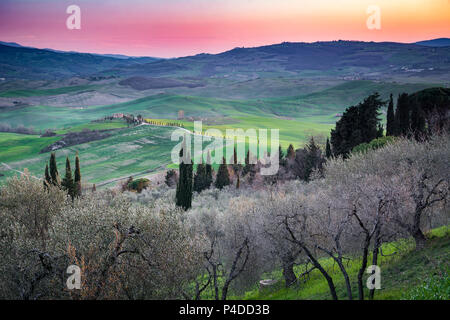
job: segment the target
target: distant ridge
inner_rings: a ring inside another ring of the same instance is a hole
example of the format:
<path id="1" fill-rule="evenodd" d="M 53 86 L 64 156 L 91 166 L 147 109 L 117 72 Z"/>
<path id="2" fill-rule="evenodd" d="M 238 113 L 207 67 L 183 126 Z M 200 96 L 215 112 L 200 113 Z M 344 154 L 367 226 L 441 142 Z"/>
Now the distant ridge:
<path id="1" fill-rule="evenodd" d="M 163 58 L 152 57 L 148 56 L 129 56 L 121 54 L 105 54 L 93 53 L 89 53 L 74 51 L 67 51 L 59 50 L 48 48 L 44 48 L 40 49 L 35 47 L 21 45 L 15 42 L 8 42 L 0 41 L 0 45 L 1 45 L 18 48 L 25 48 L 41 50 L 45 50 L 58 53 L 69 53 L 84 54 L 88 54 L 105 57 L 119 59 L 139 59 L 143 60 L 145 59 L 149 60 L 147 62 L 163 59 Z"/>
<path id="2" fill-rule="evenodd" d="M 264 72 L 299 74 L 305 71 L 316 73 L 332 73 L 342 80 L 372 80 L 391 79 L 400 77 L 409 78 L 418 74 L 431 77 L 436 81 L 443 79 L 447 81 L 450 70 L 450 46 L 433 47 L 411 43 L 349 41 L 340 40 L 335 41 L 307 43 L 303 42 L 289 42 L 250 48 L 241 47 L 217 54 L 205 54 L 169 59 L 112 57 L 108 55 L 65 52 L 48 49 L 27 48 L 16 44 L 0 45 L 0 77 L 10 79 L 58 79 L 79 76 L 91 76 L 96 79 L 141 77 L 146 78 L 157 78 L 162 77 L 171 78 L 192 77 L 201 79 L 220 77 L 238 79 L 249 79 L 249 73 Z M 442 44 L 442 38 L 438 43 Z"/>
<path id="3" fill-rule="evenodd" d="M 429 40 L 421 41 L 414 43 L 416 44 L 424 46 L 435 47 L 443 47 L 450 46 L 450 38 L 437 38 L 439 39 L 435 39 Z"/>
<path id="4" fill-rule="evenodd" d="M 0 41 L 0 45 L 3 45 L 13 47 L 24 47 L 19 44 L 14 42 L 6 42 Z"/>

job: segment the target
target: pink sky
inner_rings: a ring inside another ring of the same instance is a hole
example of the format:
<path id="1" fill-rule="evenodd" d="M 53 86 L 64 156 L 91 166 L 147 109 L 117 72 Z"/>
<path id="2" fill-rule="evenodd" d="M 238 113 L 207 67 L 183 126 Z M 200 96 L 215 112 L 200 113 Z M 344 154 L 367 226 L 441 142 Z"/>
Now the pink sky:
<path id="1" fill-rule="evenodd" d="M 0 40 L 15 42 L 28 46 L 85 52 L 116 53 L 139 56 L 173 57 L 190 55 L 204 52 L 217 53 L 239 46 L 249 47 L 291 41 L 303 41 L 307 42 L 343 39 L 348 40 L 411 42 L 442 37 L 450 37 L 450 0 L 244 0 L 99 0 L 0 0 Z M 73 3 L 81 8 L 81 30 L 67 30 L 66 25 L 66 8 Z M 381 30 L 368 30 L 366 8 L 373 3 L 381 8 Z"/>

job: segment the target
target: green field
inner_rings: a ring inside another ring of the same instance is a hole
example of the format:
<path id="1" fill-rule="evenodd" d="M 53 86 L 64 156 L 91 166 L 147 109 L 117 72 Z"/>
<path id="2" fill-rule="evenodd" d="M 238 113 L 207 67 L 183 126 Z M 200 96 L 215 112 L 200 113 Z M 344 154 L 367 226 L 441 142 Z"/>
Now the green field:
<path id="1" fill-rule="evenodd" d="M 350 81 L 317 92 L 283 97 L 261 99 L 239 100 L 184 95 L 168 93 L 160 93 L 123 103 L 110 105 L 74 107 L 31 106 L 3 108 L 0 114 L 0 123 L 6 123 L 13 127 L 21 125 L 39 130 L 53 129 L 58 134 L 87 130 L 109 130 L 116 129 L 113 136 L 107 139 L 65 149 L 59 150 L 58 155 L 73 154 L 77 149 L 87 164 L 85 170 L 85 182 L 96 183 L 155 169 L 169 165 L 171 168 L 170 152 L 174 144 L 170 139 L 170 134 L 175 128 L 153 127 L 126 129 L 127 124 L 119 120 L 100 122 L 91 122 L 116 113 L 128 113 L 154 119 L 164 119 L 169 122 L 177 119 L 178 111 L 183 110 L 186 119 L 179 121 L 186 129 L 193 130 L 193 120 L 202 120 L 203 131 L 212 128 L 219 129 L 225 134 L 226 129 L 279 129 L 280 143 L 285 150 L 290 143 L 299 148 L 312 136 L 319 137 L 318 141 L 323 144 L 338 118 L 337 114 L 343 112 L 347 106 L 356 104 L 371 93 L 379 91 L 383 99 L 387 99 L 390 93 L 413 92 L 433 85 L 430 84 L 405 84 L 368 81 Z M 59 137 L 42 138 L 38 136 L 0 133 L 0 162 L 4 162 L 20 171 L 26 167 L 34 174 L 41 175 L 48 154 L 39 155 L 39 151 L 59 139 Z M 20 90 L 15 92 L 25 95 L 59 94 L 86 89 L 83 85 L 35 92 L 31 90 Z M 139 139 L 149 139 L 155 143 L 141 145 Z M 0 182 L 13 173 L 0 171 L 4 176 L 0 178 Z M 133 151 L 121 152 L 120 149 Z M 61 155 L 60 162 L 65 161 Z M 10 96 L 14 91 L 8 91 Z"/>
<path id="2" fill-rule="evenodd" d="M 60 175 L 64 172 L 65 159 L 68 155 L 73 162 L 76 152 L 79 153 L 83 178 L 84 183 L 97 183 L 128 176 L 137 173 L 149 172 L 159 168 L 170 160 L 170 151 L 177 142 L 170 141 L 171 128 L 164 128 L 148 126 L 141 126 L 132 128 L 126 128 L 118 131 L 112 136 L 108 138 L 58 150 L 56 154 Z M 49 153 L 38 154 L 41 147 L 56 138 L 40 138 L 36 136 L 14 135 L 0 132 L 0 163 L 6 163 L 15 170 L 22 171 L 27 168 L 31 174 L 41 178 L 43 174 L 46 162 L 49 158 Z M 17 173 L 7 169 L 3 166 L 0 171 L 4 175 L 0 181 Z M 8 147 L 15 143 L 20 144 L 20 147 Z M 41 141 L 41 139 L 54 139 L 52 140 Z"/>
<path id="3" fill-rule="evenodd" d="M 77 132 L 85 130 L 110 130 L 115 129 L 126 128 L 127 124 L 122 120 L 117 119 L 117 120 L 106 121 L 96 122 L 90 122 L 88 123 L 62 129 L 56 131 L 57 134 L 62 134 L 70 132 Z"/>
<path id="4" fill-rule="evenodd" d="M 31 157 L 39 153 L 39 151 L 48 145 L 58 140 L 58 137 L 52 137 L 42 138 L 37 135 L 30 135 L 11 133 L 0 133 L 0 162 L 6 162 L 6 163 L 24 159 Z"/>

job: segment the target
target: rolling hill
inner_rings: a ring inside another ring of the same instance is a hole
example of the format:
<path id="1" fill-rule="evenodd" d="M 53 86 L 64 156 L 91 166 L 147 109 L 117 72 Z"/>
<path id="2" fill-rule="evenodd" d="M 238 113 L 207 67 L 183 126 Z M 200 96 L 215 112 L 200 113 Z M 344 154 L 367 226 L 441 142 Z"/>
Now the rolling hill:
<path id="1" fill-rule="evenodd" d="M 413 93 L 430 87 L 450 87 L 450 47 L 382 42 L 333 41 L 310 43 L 285 43 L 252 48 L 238 48 L 218 54 L 204 54 L 173 59 L 159 59 L 77 53 L 23 47 L 14 43 L 0 43 L 0 124 L 14 128 L 20 126 L 38 130 L 54 129 L 60 133 L 88 129 L 99 130 L 99 124 L 92 121 L 118 113 L 128 113 L 154 119 L 177 119 L 178 111 L 183 110 L 185 128 L 191 128 L 193 120 L 202 120 L 205 128 L 229 129 L 243 128 L 280 129 L 280 142 L 285 149 L 291 142 L 298 148 L 313 135 L 322 143 L 341 113 L 349 106 L 356 104 L 372 93 L 379 92 L 385 101 L 390 94 Z M 124 139 L 123 148 L 138 148 L 139 140 L 147 134 L 148 141 L 156 141 L 160 146 L 148 155 L 155 158 L 160 166 L 152 162 L 152 170 L 171 163 L 168 155 L 172 144 L 169 133 L 174 129 L 165 128 L 161 130 L 133 130 L 123 129 L 109 138 L 57 151 L 64 154 L 79 147 L 92 149 L 92 155 L 85 150 L 93 169 L 86 168 L 88 177 L 97 182 L 146 171 L 138 162 L 131 162 L 136 155 L 132 152 L 109 154 L 106 146 L 118 139 Z M 37 153 L 55 141 L 55 137 L 41 138 L 37 135 L 26 135 L 1 132 L 0 137 L 0 160 L 19 171 L 28 166 L 32 173 L 41 174 L 42 160 L 49 155 Z M 109 172 L 94 174 L 95 168 L 106 166 L 108 161 L 115 163 L 118 173 Z M 138 153 L 140 161 L 147 161 L 144 153 Z M 12 174 L 8 169 L 2 180 Z M 441 38 L 432 43 L 442 43 Z"/>
<path id="2" fill-rule="evenodd" d="M 102 55 L 70 52 L 62 52 L 46 49 L 28 48 L 8 43 L 6 44 L 0 44 L 0 73 L 1 77 L 9 79 L 57 79 L 78 76 L 87 76 L 110 68 L 121 67 L 153 61 L 159 60 L 155 58 L 132 58 L 126 59 Z"/>
<path id="3" fill-rule="evenodd" d="M 429 40 L 416 42 L 416 44 L 425 46 L 434 47 L 443 47 L 450 46 L 450 38 L 437 38 L 439 39 L 435 39 Z"/>
<path id="4" fill-rule="evenodd" d="M 450 47 L 441 46 L 449 39 L 437 39 L 416 44 L 408 44 L 385 42 L 338 41 L 307 43 L 285 43 L 252 48 L 238 48 L 218 54 L 203 54 L 187 57 L 161 60 L 154 58 L 130 58 L 126 59 L 122 56 L 89 54 L 23 47 L 13 43 L 0 44 L 0 75 L 7 78 L 40 79 L 52 79 L 76 76 L 83 76 L 96 74 L 120 77 L 144 76 L 151 77 L 183 77 L 190 76 L 203 78 L 220 77 L 238 80 L 246 80 L 275 75 L 319 78 L 325 77 L 382 80 L 398 78 L 411 78 L 419 72 L 422 78 L 432 77 L 439 78 L 450 72 Z"/>
<path id="5" fill-rule="evenodd" d="M 334 42 L 301 43 L 285 43 L 253 48 L 238 48 L 219 54 L 202 54 L 194 56 L 160 61 L 154 63 L 139 65 L 117 66 L 105 73 L 123 76 L 150 75 L 213 77 L 224 77 L 238 80 L 262 77 L 268 73 L 288 76 L 299 75 L 305 77 L 314 77 L 318 78 L 326 76 L 338 78 L 352 77 L 354 78 L 380 80 L 399 78 L 410 78 L 416 72 L 421 72 L 421 77 L 446 75 L 450 70 L 450 48 L 432 48 L 420 45 L 383 42 L 332 41 Z"/>

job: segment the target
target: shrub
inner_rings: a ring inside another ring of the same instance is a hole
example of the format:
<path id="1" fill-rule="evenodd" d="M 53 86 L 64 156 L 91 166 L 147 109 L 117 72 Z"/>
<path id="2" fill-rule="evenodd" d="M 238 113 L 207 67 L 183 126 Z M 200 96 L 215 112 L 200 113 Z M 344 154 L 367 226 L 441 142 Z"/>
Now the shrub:
<path id="1" fill-rule="evenodd" d="M 450 278 L 447 273 L 442 276 L 435 275 L 430 277 L 423 282 L 423 284 L 409 291 L 405 294 L 403 298 L 409 300 L 450 300 Z"/>
<path id="2" fill-rule="evenodd" d="M 365 153 L 369 151 L 370 150 L 375 150 L 385 146 L 385 145 L 394 141 L 394 137 L 390 136 L 386 136 L 379 138 L 375 139 L 368 143 L 364 143 L 360 144 L 352 149 L 353 154 L 354 153 Z"/>
<path id="3" fill-rule="evenodd" d="M 145 178 L 139 178 L 128 183 L 127 188 L 130 191 L 135 191 L 139 193 L 140 193 L 150 185 L 150 180 Z"/>

